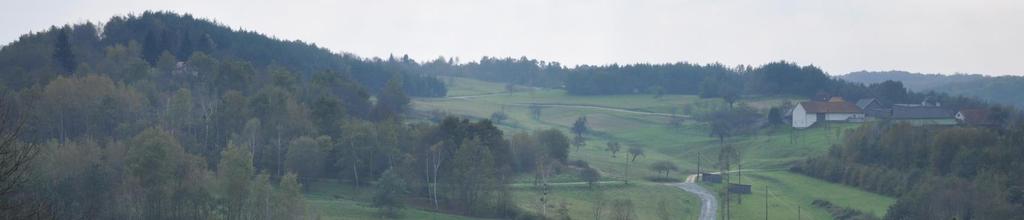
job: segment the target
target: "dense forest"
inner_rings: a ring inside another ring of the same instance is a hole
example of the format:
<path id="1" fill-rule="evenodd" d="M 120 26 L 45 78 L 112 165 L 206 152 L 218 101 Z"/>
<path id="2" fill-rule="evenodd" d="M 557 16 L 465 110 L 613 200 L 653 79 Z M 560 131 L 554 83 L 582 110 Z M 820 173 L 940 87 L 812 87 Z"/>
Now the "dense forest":
<path id="1" fill-rule="evenodd" d="M 1024 155 L 1024 118 L 1019 112 L 996 108 L 990 116 L 996 125 L 981 127 L 923 127 L 900 123 L 870 123 L 846 132 L 845 141 L 832 147 L 827 155 L 811 159 L 793 168 L 797 172 L 899 198 L 886 214 L 885 219 L 1016 219 L 1024 214 L 1024 176 L 1019 171 L 1024 169 L 1021 159 Z"/>
<path id="2" fill-rule="evenodd" d="M 114 17 L 101 28 L 90 23 L 65 26 L 26 35 L 0 50 L 0 76 L 2 80 L 0 150 L 3 154 L 0 208 L 4 219 L 46 218 L 69 219 L 301 219 L 316 218 L 304 203 L 302 188 L 311 181 L 334 180 L 375 192 L 374 203 L 384 215 L 392 215 L 406 197 L 427 199 L 436 210 L 474 216 L 510 218 L 527 216 L 510 203 L 504 187 L 514 173 L 556 169 L 566 163 L 569 140 L 560 130 L 549 130 L 507 137 L 487 120 L 475 122 L 456 118 L 439 118 L 431 123 L 405 123 L 402 116 L 410 109 L 410 96 L 445 96 L 446 88 L 436 77 L 418 74 L 428 67 L 408 58 L 364 59 L 347 54 L 335 54 L 311 44 L 276 40 L 253 32 L 235 31 L 213 22 L 172 13 L 147 12 L 137 16 Z"/>

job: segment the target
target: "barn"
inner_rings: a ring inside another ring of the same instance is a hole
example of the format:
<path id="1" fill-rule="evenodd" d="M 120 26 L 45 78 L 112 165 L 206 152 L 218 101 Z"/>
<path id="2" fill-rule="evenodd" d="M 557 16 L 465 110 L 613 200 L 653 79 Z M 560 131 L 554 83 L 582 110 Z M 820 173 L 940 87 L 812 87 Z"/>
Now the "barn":
<path id="1" fill-rule="evenodd" d="M 742 194 L 751 194 L 752 190 L 751 185 L 730 183 L 728 187 L 728 191 L 731 193 Z"/>
<path id="2" fill-rule="evenodd" d="M 699 174 L 701 174 L 701 178 L 700 178 L 703 182 L 714 183 L 721 183 L 722 181 L 722 176 L 718 174 L 708 173 L 703 172 Z"/>
<path id="3" fill-rule="evenodd" d="M 818 122 L 832 121 L 841 122 L 862 122 L 865 117 L 864 111 L 859 107 L 838 97 L 832 97 L 828 102 L 812 101 L 802 102 L 796 105 L 792 113 L 792 126 L 795 128 L 806 128 L 811 126 Z"/>

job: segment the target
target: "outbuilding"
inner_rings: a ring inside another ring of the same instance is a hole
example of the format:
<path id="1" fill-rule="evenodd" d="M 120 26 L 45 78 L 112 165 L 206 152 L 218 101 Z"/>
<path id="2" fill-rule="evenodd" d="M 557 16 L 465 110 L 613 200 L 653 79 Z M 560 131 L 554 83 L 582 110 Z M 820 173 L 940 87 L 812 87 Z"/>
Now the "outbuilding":
<path id="1" fill-rule="evenodd" d="M 811 126 L 818 122 L 834 121 L 835 122 L 863 122 L 865 117 L 864 111 L 856 105 L 846 101 L 839 97 L 832 97 L 828 102 L 812 101 L 802 102 L 796 105 L 792 113 L 792 126 L 795 128 L 806 128 Z"/>

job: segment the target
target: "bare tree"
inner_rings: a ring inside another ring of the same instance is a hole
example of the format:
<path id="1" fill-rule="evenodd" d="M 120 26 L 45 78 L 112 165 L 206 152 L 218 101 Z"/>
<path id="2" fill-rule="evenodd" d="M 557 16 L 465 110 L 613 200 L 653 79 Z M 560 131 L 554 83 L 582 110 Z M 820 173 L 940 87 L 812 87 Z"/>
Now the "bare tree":
<path id="1" fill-rule="evenodd" d="M 602 217 L 605 210 L 604 210 L 607 205 L 607 201 L 606 200 L 603 192 L 599 191 L 595 192 L 593 197 L 591 201 L 592 201 L 592 209 L 593 219 L 596 220 L 600 220 Z"/>
<path id="2" fill-rule="evenodd" d="M 27 203 L 20 201 L 8 201 L 15 194 L 28 179 L 31 162 L 39 153 L 39 149 L 33 144 L 22 142 L 18 140 L 23 130 L 24 121 L 14 115 L 11 108 L 8 108 L 6 101 L 0 98 L 0 199 L 0 210 L 5 216 L 9 216 L 7 213 L 17 209 Z"/>
<path id="3" fill-rule="evenodd" d="M 633 202 L 628 199 L 617 199 L 612 202 L 611 207 L 612 207 L 611 214 L 612 219 L 617 220 L 631 220 L 636 218 L 636 214 L 634 208 Z"/>

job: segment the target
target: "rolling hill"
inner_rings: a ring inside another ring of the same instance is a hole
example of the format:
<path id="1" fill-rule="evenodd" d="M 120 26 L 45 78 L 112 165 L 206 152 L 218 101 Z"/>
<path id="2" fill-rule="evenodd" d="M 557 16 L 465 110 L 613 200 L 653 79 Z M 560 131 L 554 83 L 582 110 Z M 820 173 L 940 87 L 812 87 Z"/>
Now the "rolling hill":
<path id="1" fill-rule="evenodd" d="M 1024 77 L 1018 76 L 989 76 L 978 74 L 957 74 L 951 75 L 914 73 L 903 71 L 882 71 L 878 72 L 860 71 L 846 74 L 838 77 L 847 81 L 867 84 L 883 82 L 889 80 L 902 82 L 905 87 L 910 90 L 920 92 L 932 91 L 978 98 L 997 103 L 1024 107 L 1024 99 L 1015 96 L 1024 92 Z"/>

